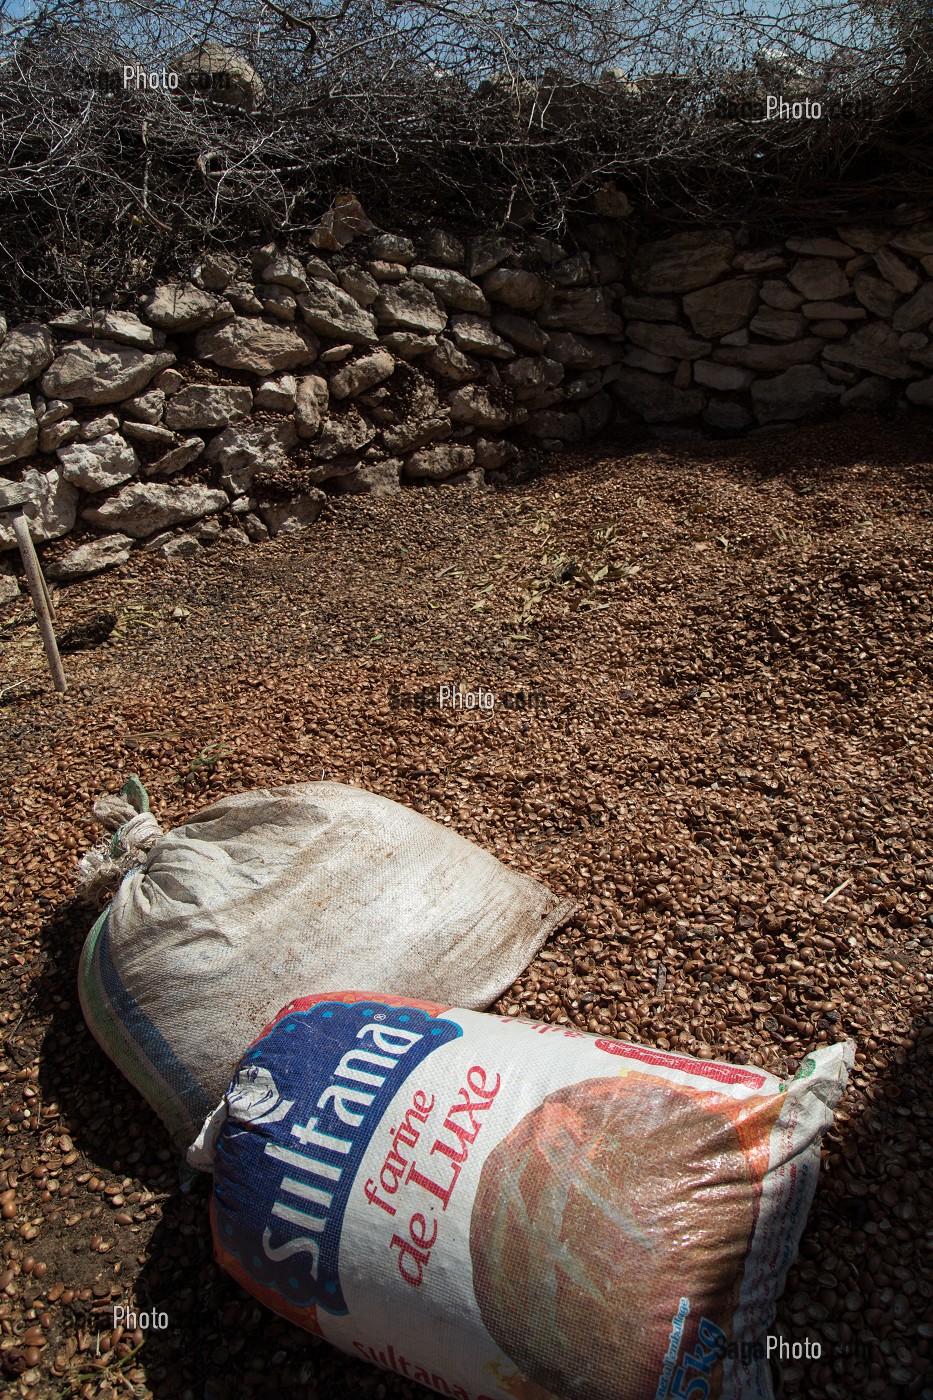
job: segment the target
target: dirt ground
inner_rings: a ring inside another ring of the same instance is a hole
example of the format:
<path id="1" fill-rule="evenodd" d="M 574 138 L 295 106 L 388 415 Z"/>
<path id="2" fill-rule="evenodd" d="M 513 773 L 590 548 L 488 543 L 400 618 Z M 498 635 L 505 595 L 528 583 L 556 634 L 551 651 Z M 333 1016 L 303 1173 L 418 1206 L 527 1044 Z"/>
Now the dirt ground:
<path id="1" fill-rule="evenodd" d="M 228 791 L 322 777 L 364 785 L 440 820 L 579 903 L 575 918 L 557 932 L 497 1008 L 789 1073 L 809 1046 L 851 1035 L 859 1046 L 854 1076 L 825 1148 L 818 1196 L 777 1319 L 786 1337 L 821 1341 L 822 1357 L 784 1366 L 786 1395 L 832 1400 L 933 1397 L 933 1138 L 933 811 L 930 800 L 933 448 L 927 419 L 901 426 L 865 419 L 720 444 L 618 440 L 553 462 L 541 478 L 499 490 L 414 489 L 382 502 L 343 497 L 304 535 L 249 548 L 217 544 L 187 563 L 136 554 L 125 567 L 58 591 L 60 628 L 105 609 L 119 616 L 110 640 L 65 656 L 69 693 L 53 695 L 25 600 L 0 613 L 0 899 L 0 1365 L 11 1395 L 216 1399 L 251 1396 L 336 1400 L 427 1395 L 409 1381 L 358 1365 L 259 1308 L 212 1264 L 205 1178 L 184 1196 L 164 1128 L 91 1040 L 77 1003 L 76 960 L 93 916 L 72 901 L 76 858 L 102 835 L 88 814 L 94 797 L 138 772 L 165 828 Z M 500 700 L 492 712 L 444 712 L 400 703 L 444 683 L 491 689 Z M 117 1334 L 112 1310 L 127 1303 L 166 1314 L 167 1327 Z"/>

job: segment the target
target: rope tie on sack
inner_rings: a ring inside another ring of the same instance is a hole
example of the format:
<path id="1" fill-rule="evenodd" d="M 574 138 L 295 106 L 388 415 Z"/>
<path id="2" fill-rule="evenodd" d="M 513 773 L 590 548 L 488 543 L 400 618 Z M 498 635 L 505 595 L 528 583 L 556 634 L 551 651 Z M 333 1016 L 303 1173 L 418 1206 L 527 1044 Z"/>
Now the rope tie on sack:
<path id="1" fill-rule="evenodd" d="M 138 778 L 131 776 L 118 794 L 105 794 L 98 798 L 92 809 L 95 819 L 107 830 L 113 833 L 109 840 L 89 850 L 79 862 L 76 894 L 81 903 L 98 907 L 112 898 L 125 875 L 131 870 L 141 865 L 164 831 L 149 810 L 148 795 Z"/>

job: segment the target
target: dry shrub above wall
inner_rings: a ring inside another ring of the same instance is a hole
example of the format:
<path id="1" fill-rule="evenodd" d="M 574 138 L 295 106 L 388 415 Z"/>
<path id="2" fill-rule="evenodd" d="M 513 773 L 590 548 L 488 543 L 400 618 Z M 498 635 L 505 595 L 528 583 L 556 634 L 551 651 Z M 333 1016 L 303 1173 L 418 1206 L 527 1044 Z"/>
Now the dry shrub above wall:
<path id="1" fill-rule="evenodd" d="M 573 241 L 607 201 L 633 207 L 636 218 L 746 223 L 764 236 L 814 231 L 817 224 L 885 216 L 903 200 L 933 204 L 931 25 L 925 6 L 902 0 L 880 7 L 849 0 L 790 1 L 775 18 L 765 0 L 730 18 L 711 0 L 683 6 L 664 0 L 638 8 L 606 0 L 528 3 L 517 13 L 490 0 L 463 8 L 429 0 L 351 0 L 330 9 L 303 1 L 273 8 L 262 0 L 235 0 L 209 17 L 174 0 L 54 0 L 24 17 L 20 6 L 0 0 L 8 19 L 0 34 L 0 273 L 17 320 L 80 303 L 95 304 L 155 277 L 180 273 L 209 247 L 237 253 L 270 236 L 298 249 L 340 190 L 355 189 L 375 222 L 392 229 L 441 225 L 468 236 L 502 225 Z M 766 120 L 767 97 L 821 103 L 820 120 Z M 147 77 L 124 88 L 123 66 Z M 158 78 L 173 73 L 180 84 L 171 91 Z"/>

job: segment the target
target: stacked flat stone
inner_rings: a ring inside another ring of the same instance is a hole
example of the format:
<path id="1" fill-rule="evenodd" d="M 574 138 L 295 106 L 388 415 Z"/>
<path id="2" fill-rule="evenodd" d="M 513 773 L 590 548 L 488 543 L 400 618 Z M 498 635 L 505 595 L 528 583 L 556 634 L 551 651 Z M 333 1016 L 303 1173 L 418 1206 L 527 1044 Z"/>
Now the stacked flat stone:
<path id="1" fill-rule="evenodd" d="M 596 434 L 616 416 L 732 435 L 848 408 L 886 406 L 900 396 L 915 405 L 933 406 L 933 223 L 919 219 L 886 231 L 852 227 L 763 248 L 741 247 L 728 229 L 694 230 L 644 242 L 625 258 L 604 251 L 574 255 L 546 239 L 478 238 L 467 247 L 447 231 L 431 230 L 421 242 L 384 232 L 338 255 L 301 257 L 270 244 L 251 255 L 249 272 L 229 256 L 206 255 L 185 280 L 160 284 L 139 300 L 138 310 L 74 310 L 48 322 L 0 329 L 0 550 L 14 551 L 13 514 L 23 509 L 39 544 L 79 531 L 92 537 L 48 566 L 52 576 L 68 580 L 123 562 L 137 546 L 184 558 L 220 537 L 240 544 L 302 529 L 314 522 L 330 493 L 395 493 L 405 485 L 481 486 L 529 447 L 555 451 Z"/>

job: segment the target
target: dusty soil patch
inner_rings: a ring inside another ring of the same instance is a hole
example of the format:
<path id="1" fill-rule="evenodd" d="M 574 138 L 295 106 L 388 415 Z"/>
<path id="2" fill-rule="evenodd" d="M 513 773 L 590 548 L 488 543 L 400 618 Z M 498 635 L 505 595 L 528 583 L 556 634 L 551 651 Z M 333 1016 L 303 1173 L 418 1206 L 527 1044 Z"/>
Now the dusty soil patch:
<path id="1" fill-rule="evenodd" d="M 22 603 L 0 617 L 0 721 L 3 735 L 0 1110 L 0 1347 L 11 1392 L 32 1396 L 309 1397 L 416 1396 L 420 1388 L 347 1360 L 256 1307 L 211 1263 L 204 1182 L 183 1197 L 163 1129 L 91 1041 L 77 1006 L 74 969 L 90 917 L 70 902 L 76 856 L 98 835 L 86 815 L 94 795 L 138 771 L 165 827 L 227 791 L 321 776 L 365 785 L 445 821 L 580 904 L 498 1008 L 789 1073 L 809 1045 L 851 1034 L 859 1041 L 856 1074 L 824 1156 L 820 1193 L 778 1319 L 788 1336 L 822 1341 L 823 1357 L 787 1370 L 787 1390 L 820 1400 L 926 1395 L 933 1342 L 933 1275 L 926 1212 L 933 1188 L 930 1105 L 933 860 L 931 853 L 931 475 L 928 430 L 863 421 L 720 445 L 614 446 L 566 458 L 545 477 L 505 492 L 411 491 L 382 503 L 344 498 L 301 538 L 243 550 L 220 545 L 183 564 L 138 555 L 118 571 L 60 591 L 61 627 L 106 609 L 120 618 L 108 642 L 68 657 L 69 694 L 49 694 L 37 634 Z M 495 691 L 493 713 L 440 711 L 420 698 L 443 682 Z M 168 1329 L 111 1337 L 113 1305 L 129 1301 L 168 1313 Z"/>

